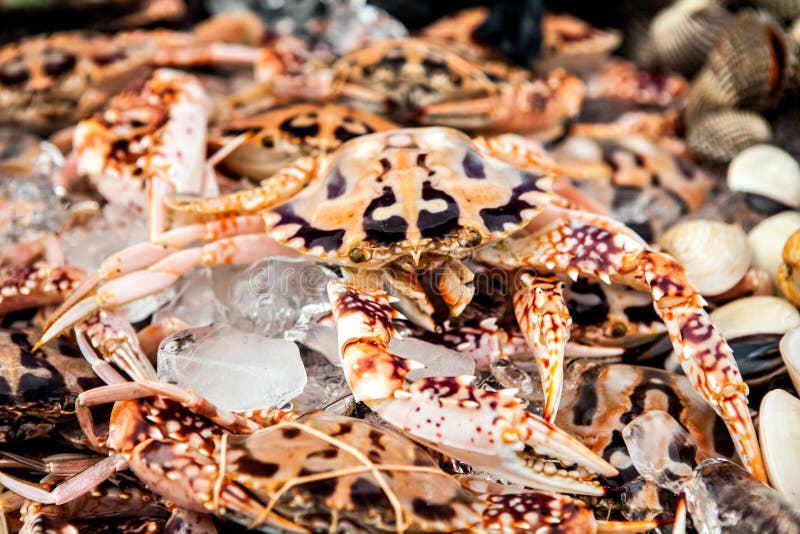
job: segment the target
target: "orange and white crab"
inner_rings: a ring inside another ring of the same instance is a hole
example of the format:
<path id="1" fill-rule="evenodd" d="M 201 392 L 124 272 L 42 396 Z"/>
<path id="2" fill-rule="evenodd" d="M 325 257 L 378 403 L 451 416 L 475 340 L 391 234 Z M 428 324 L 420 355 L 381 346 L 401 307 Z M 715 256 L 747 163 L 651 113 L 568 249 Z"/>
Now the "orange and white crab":
<path id="1" fill-rule="evenodd" d="M 262 50 L 262 57 L 256 68 L 256 77 L 261 85 L 260 90 L 281 99 L 333 99 L 408 123 L 457 127 L 463 129 L 500 131 L 543 130 L 556 127 L 579 112 L 584 93 L 583 82 L 559 68 L 541 76 L 524 69 L 511 67 L 499 62 L 486 61 L 460 54 L 452 48 L 425 39 L 409 38 L 383 41 L 349 53 L 328 65 L 310 59 L 298 61 L 298 51 L 290 46 Z"/>
<path id="2" fill-rule="evenodd" d="M 433 308 L 431 294 L 423 289 L 419 274 L 436 269 L 439 304 L 457 316 L 472 299 L 472 274 L 462 260 L 469 255 L 481 263 L 523 272 L 515 289 L 514 311 L 533 352 L 537 355 L 545 392 L 545 418 L 554 418 L 562 386 L 563 355 L 570 323 L 558 275 L 582 276 L 623 283 L 650 293 L 688 377 L 726 422 L 745 466 L 763 480 L 764 470 L 747 404 L 747 390 L 728 346 L 703 309 L 704 302 L 674 258 L 651 250 L 635 233 L 607 217 L 575 209 L 553 189 L 554 177 L 537 171 L 540 155 L 529 151 L 519 137 L 473 139 L 449 128 L 418 128 L 372 134 L 349 141 L 331 155 L 301 158 L 256 189 L 210 199 L 172 203 L 173 208 L 186 214 L 229 217 L 166 232 L 156 243 L 144 243 L 113 256 L 66 301 L 43 330 L 42 344 L 103 306 L 117 306 L 170 286 L 181 275 L 197 265 L 244 264 L 288 248 L 341 267 L 344 277 L 329 284 L 329 295 L 337 325 L 342 366 L 352 393 L 386 420 L 445 453 L 491 471 L 511 481 L 569 492 L 596 492 L 585 481 L 537 470 L 536 455 L 558 456 L 601 474 L 605 467 L 584 454 L 569 450 L 571 441 L 547 421 L 523 410 L 513 390 L 485 391 L 470 385 L 472 377 L 425 378 L 407 385 L 405 375 L 419 364 L 388 352 L 397 314 L 383 285 L 387 281 L 401 296 L 399 306 L 408 316 L 424 318 Z M 211 243 L 193 249 L 186 246 L 203 239 Z"/>

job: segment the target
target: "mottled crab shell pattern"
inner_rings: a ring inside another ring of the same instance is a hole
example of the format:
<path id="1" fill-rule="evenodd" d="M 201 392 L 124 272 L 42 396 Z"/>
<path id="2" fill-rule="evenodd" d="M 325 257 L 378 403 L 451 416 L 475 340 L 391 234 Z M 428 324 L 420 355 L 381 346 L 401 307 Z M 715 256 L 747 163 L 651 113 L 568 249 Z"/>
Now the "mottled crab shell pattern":
<path id="1" fill-rule="evenodd" d="M 370 88 L 383 93 L 388 101 L 407 109 L 415 109 L 435 103 L 476 97 L 494 93 L 494 84 L 480 67 L 447 49 L 420 39 L 387 40 L 345 56 L 333 65 L 335 83 L 348 83 Z"/>
<path id="2" fill-rule="evenodd" d="M 49 434 L 56 422 L 71 418 L 74 401 L 79 393 L 102 384 L 80 353 L 65 341 L 59 340 L 56 346 L 46 347 L 32 351 L 36 335 L 32 330 L 12 329 L 0 329 L 0 442 L 34 438 Z"/>
<path id="3" fill-rule="evenodd" d="M 378 115 L 346 106 L 330 103 L 322 104 L 305 103 L 283 106 L 255 116 L 231 122 L 222 127 L 218 136 L 211 136 L 210 145 L 220 150 L 235 136 L 245 134 L 248 139 L 221 162 L 222 166 L 235 173 L 253 178 L 267 178 L 299 157 L 312 156 L 332 152 L 344 143 L 359 136 L 395 129 L 397 125 Z"/>
<path id="4" fill-rule="evenodd" d="M 233 436 L 229 439 L 226 465 L 228 477 L 264 503 L 270 502 L 287 482 L 311 475 L 321 475 L 321 479 L 297 485 L 281 495 L 275 511 L 317 531 L 329 529 L 332 524 L 354 524 L 372 531 L 396 531 L 398 519 L 389 500 L 372 472 L 366 471 L 349 474 L 335 474 L 346 469 L 364 467 L 363 461 L 348 451 L 307 431 L 302 426 L 264 429 L 250 436 Z M 401 502 L 406 524 L 415 526 L 414 531 L 442 532 L 465 529 L 481 523 L 481 503 L 445 473 L 403 471 L 403 466 L 426 467 L 438 472 L 438 465 L 424 449 L 392 430 L 375 426 L 360 420 L 318 412 L 295 421 L 356 448 L 378 467 L 386 466 L 386 471 L 380 471 L 388 487 Z"/>
<path id="5" fill-rule="evenodd" d="M 465 253 L 476 246 L 504 237 L 527 224 L 552 200 L 552 177 L 522 170 L 485 154 L 464 134 L 448 128 L 404 129 L 364 136 L 341 147 L 334 158 L 319 170 L 317 180 L 290 201 L 264 215 L 268 233 L 282 243 L 303 253 L 315 255 L 332 262 L 364 268 L 376 268 L 403 255 L 419 258 L 422 253 L 458 254 L 461 248 Z"/>

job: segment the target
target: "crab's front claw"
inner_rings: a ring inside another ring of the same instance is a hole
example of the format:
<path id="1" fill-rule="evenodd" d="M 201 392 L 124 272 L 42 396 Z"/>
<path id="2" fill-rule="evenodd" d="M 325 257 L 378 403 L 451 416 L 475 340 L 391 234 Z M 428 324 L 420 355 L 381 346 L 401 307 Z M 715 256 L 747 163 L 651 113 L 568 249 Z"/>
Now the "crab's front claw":
<path id="1" fill-rule="evenodd" d="M 601 495 L 605 492 L 595 479 L 595 475 L 614 476 L 618 473 L 615 468 L 568 434 L 541 418 L 525 411 L 512 390 L 491 391 L 478 389 L 470 385 L 473 376 L 425 378 L 415 382 L 389 399 L 367 402 L 382 418 L 446 454 L 514 482 L 542 490 L 589 495 Z"/>

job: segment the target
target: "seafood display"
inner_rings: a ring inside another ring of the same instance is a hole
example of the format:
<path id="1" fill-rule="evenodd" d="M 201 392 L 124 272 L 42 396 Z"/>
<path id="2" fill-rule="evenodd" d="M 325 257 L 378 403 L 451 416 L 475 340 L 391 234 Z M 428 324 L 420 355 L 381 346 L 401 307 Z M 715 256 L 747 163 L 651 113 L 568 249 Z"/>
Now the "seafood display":
<path id="1" fill-rule="evenodd" d="M 800 154 L 796 140 L 800 9 L 785 3 L 676 0 L 630 15 L 617 29 L 538 6 L 535 58 L 492 36 L 509 2 L 452 13 L 418 29 L 408 29 L 388 11 L 356 2 L 334 2 L 312 13 L 297 6 L 232 6 L 208 0 L 209 18 L 178 1 L 153 0 L 146 2 L 98 2 L 116 13 L 110 34 L 72 30 L 30 35 L 0 45 L 0 529 L 4 532 L 245 532 L 559 532 L 800 532 L 800 393 Z M 36 13 L 93 8 L 73 1 L 36 6 Z M 180 30 L 158 27 L 179 20 Z"/>

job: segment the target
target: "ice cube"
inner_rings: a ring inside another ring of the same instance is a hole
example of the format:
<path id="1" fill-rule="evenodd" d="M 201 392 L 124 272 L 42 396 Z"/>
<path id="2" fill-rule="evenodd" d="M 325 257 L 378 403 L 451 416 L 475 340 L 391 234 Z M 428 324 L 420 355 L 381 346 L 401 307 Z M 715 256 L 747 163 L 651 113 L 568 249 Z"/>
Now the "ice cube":
<path id="1" fill-rule="evenodd" d="M 292 401 L 293 407 L 299 413 L 323 409 L 329 412 L 331 403 L 348 395 L 350 391 L 341 368 L 333 365 L 327 361 L 326 357 L 312 350 L 304 350 L 303 355 L 308 381 L 302 394 Z M 342 404 L 344 408 L 347 403 Z"/>
<path id="2" fill-rule="evenodd" d="M 89 272 L 95 271 L 103 260 L 120 250 L 130 245 L 148 240 L 147 223 L 140 215 L 126 207 L 114 204 L 108 204 L 103 208 L 102 213 L 94 217 L 84 225 L 75 227 L 63 233 L 61 242 L 66 260 L 69 265 L 77 267 Z"/>
<path id="3" fill-rule="evenodd" d="M 221 408 L 234 411 L 277 408 L 292 400 L 302 392 L 307 382 L 307 376 L 297 345 L 290 341 L 266 338 L 257 334 L 243 332 L 225 324 L 181 331 L 163 340 L 158 351 L 158 378 L 195 391 L 200 395 Z"/>
<path id="4" fill-rule="evenodd" d="M 446 347 L 411 337 L 393 338 L 390 342 L 389 347 L 390 351 L 399 356 L 420 362 L 427 367 L 413 370 L 408 374 L 408 380 L 412 381 L 427 377 L 449 377 L 463 375 L 475 375 L 475 363 L 470 355 L 450 349 Z"/>
<path id="5" fill-rule="evenodd" d="M 622 436 L 634 466 L 645 479 L 655 483 L 660 487 L 677 494 L 681 493 L 694 468 L 696 448 L 687 430 L 670 415 L 666 412 L 654 410 L 645 413 L 632 420 L 622 431 Z"/>
<path id="6" fill-rule="evenodd" d="M 231 310 L 230 321 L 242 330 L 255 332 L 268 337 L 282 337 L 286 331 L 293 329 L 299 321 L 306 321 L 309 317 L 324 314 L 330 310 L 327 294 L 327 282 L 337 276 L 328 268 L 303 260 L 284 258 L 269 258 L 259 261 L 243 272 L 233 277 L 225 295 L 221 295 L 222 302 Z"/>
<path id="7" fill-rule="evenodd" d="M 334 365 L 339 365 L 339 361 L 337 335 L 336 331 L 333 327 L 314 321 L 301 328 L 295 328 L 287 331 L 284 336 L 286 339 L 299 342 L 327 358 L 328 362 Z"/>
<path id="8" fill-rule="evenodd" d="M 0 246 L 35 238 L 43 232 L 50 232 L 58 230 L 66 219 L 66 211 L 50 178 L 63 164 L 63 157 L 56 147 L 49 143 L 39 141 L 36 137 L 3 128 L 0 132 L 0 205 Z"/>
<path id="9" fill-rule="evenodd" d="M 216 322 L 224 322 L 228 312 L 225 306 L 217 299 L 212 283 L 212 272 L 210 268 L 203 267 L 195 270 L 183 277 L 176 291 L 175 297 L 155 314 L 152 320 L 156 321 L 170 317 L 176 317 L 193 327 L 206 326 Z"/>

